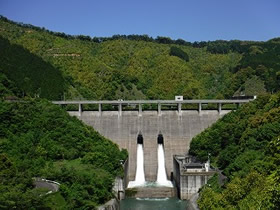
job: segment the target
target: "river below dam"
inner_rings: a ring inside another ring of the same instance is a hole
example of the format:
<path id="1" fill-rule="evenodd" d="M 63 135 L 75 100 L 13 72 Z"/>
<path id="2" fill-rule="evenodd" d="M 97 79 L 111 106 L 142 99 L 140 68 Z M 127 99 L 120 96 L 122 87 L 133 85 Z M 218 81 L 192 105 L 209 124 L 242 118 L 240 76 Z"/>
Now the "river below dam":
<path id="1" fill-rule="evenodd" d="M 176 198 L 126 198 L 120 202 L 120 209 L 123 210 L 185 210 L 187 207 L 187 201 L 183 201 Z"/>

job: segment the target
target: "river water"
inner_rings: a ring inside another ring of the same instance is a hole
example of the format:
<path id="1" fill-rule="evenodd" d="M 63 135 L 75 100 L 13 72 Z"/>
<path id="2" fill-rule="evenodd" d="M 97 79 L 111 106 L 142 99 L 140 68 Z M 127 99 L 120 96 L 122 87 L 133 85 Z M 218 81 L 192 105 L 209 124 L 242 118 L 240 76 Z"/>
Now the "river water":
<path id="1" fill-rule="evenodd" d="M 153 198 L 126 198 L 120 202 L 120 209 L 123 210 L 186 210 L 187 206 L 187 201 L 182 201 L 176 198 L 157 198 L 159 199 Z"/>

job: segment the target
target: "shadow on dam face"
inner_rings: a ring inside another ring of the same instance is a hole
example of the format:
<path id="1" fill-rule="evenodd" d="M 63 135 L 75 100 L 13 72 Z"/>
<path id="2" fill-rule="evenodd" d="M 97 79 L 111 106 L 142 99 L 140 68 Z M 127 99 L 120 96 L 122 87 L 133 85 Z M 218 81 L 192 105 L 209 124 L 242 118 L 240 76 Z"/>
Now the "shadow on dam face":
<path id="1" fill-rule="evenodd" d="M 162 111 L 160 117 L 156 111 L 143 111 L 142 116 L 138 116 L 138 111 L 127 111 L 123 112 L 121 117 L 118 116 L 118 111 L 103 111 L 101 116 L 98 111 L 83 111 L 80 117 L 78 112 L 68 112 L 72 115 L 76 116 L 87 124 L 91 126 L 101 134 L 119 145 L 120 148 L 128 149 L 129 155 L 128 182 L 135 180 L 136 170 L 137 143 L 142 141 L 144 152 L 144 168 L 146 181 L 156 181 L 157 175 L 158 160 L 157 155 L 158 142 L 164 142 L 165 162 L 168 179 L 170 180 L 170 176 L 173 169 L 173 155 L 185 155 L 188 151 L 191 139 L 196 135 L 208 127 L 229 111 L 223 110 L 220 114 L 215 110 L 203 110 L 200 114 L 194 110 L 183 110 L 180 116 L 177 111 Z M 145 140 L 142 139 L 144 135 Z M 142 138 L 138 135 L 141 134 Z M 162 134 L 162 137 L 158 134 Z"/>

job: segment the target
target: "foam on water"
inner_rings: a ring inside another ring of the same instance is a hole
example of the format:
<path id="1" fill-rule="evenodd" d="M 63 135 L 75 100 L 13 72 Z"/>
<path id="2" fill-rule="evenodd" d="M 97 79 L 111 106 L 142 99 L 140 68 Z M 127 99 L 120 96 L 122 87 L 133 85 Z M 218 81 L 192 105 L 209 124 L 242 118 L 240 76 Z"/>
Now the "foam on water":
<path id="1" fill-rule="evenodd" d="M 169 199 L 170 198 L 136 198 L 136 200 L 140 200 L 149 201 L 165 201 Z"/>

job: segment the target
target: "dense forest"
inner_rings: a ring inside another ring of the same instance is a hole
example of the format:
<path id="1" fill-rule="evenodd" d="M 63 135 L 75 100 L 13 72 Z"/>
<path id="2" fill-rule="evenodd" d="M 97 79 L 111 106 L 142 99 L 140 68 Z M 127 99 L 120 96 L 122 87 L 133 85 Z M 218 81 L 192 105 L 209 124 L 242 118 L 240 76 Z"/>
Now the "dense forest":
<path id="1" fill-rule="evenodd" d="M 20 88 L 20 94 L 43 97 L 50 99 L 121 99 L 173 99 L 175 95 L 183 95 L 186 99 L 205 98 L 229 98 L 235 95 L 254 95 L 267 92 L 272 93 L 280 90 L 280 64 L 279 60 L 280 46 L 280 40 L 276 38 L 265 42 L 238 41 L 188 42 L 181 39 L 173 40 L 167 37 L 152 38 L 146 35 L 118 35 L 108 38 L 102 38 L 83 36 L 72 36 L 61 33 L 52 32 L 45 29 L 26 24 L 16 23 L 1 16 L 0 21 L 0 29 L 1 41 L 7 50 L 0 55 L 1 67 L 7 78 L 13 81 L 16 86 Z M 31 62 L 37 65 L 32 69 L 34 76 L 26 76 L 22 79 L 12 76 L 19 70 L 17 66 L 22 62 L 23 70 L 28 67 Z M 51 95 L 45 89 L 44 79 L 39 79 L 40 75 L 46 78 L 52 78 L 56 75 L 56 79 L 61 82 L 49 86 L 56 92 Z M 13 51 L 8 49 L 18 49 L 17 58 L 22 57 L 22 59 L 17 59 L 15 65 L 9 65 L 12 61 Z"/>
<path id="2" fill-rule="evenodd" d="M 0 101 L 0 209 L 73 209 L 78 208 L 91 209 L 113 197 L 111 189 L 115 176 L 122 176 L 123 172 L 121 162 L 127 158 L 127 151 L 120 151 L 117 145 L 101 136 L 90 127 L 85 125 L 76 118 L 69 116 L 67 112 L 45 100 L 39 99 L 25 99 L 24 101 L 18 102 L 8 102 Z M 60 183 L 60 190 L 56 193 L 45 195 L 46 191 L 34 189 L 32 177 L 37 177 L 46 178 Z"/>
<path id="3" fill-rule="evenodd" d="M 22 92 L 17 95 L 21 97 L 27 96 L 38 97 L 52 99 L 61 99 L 62 94 L 65 88 L 64 81 L 60 71 L 56 69 L 51 65 L 46 62 L 39 57 L 35 55 L 30 53 L 29 51 L 18 45 L 10 44 L 9 41 L 0 37 L 0 49 L 1 47 L 0 56 L 0 64 L 2 72 L 1 74 L 4 74 L 13 81 Z"/>
<path id="4" fill-rule="evenodd" d="M 206 160 L 210 153 L 212 164 L 222 170 L 227 179 L 226 183 L 223 186 L 219 185 L 218 176 L 214 176 L 210 181 L 207 186 L 204 187 L 200 193 L 200 198 L 198 202 L 201 209 L 279 209 L 280 205 L 280 107 L 280 93 L 272 95 L 267 95 L 259 96 L 258 99 L 243 106 L 235 112 L 229 113 L 212 126 L 194 138 L 193 139 L 190 146 L 190 154 L 197 156 L 202 160 Z"/>

